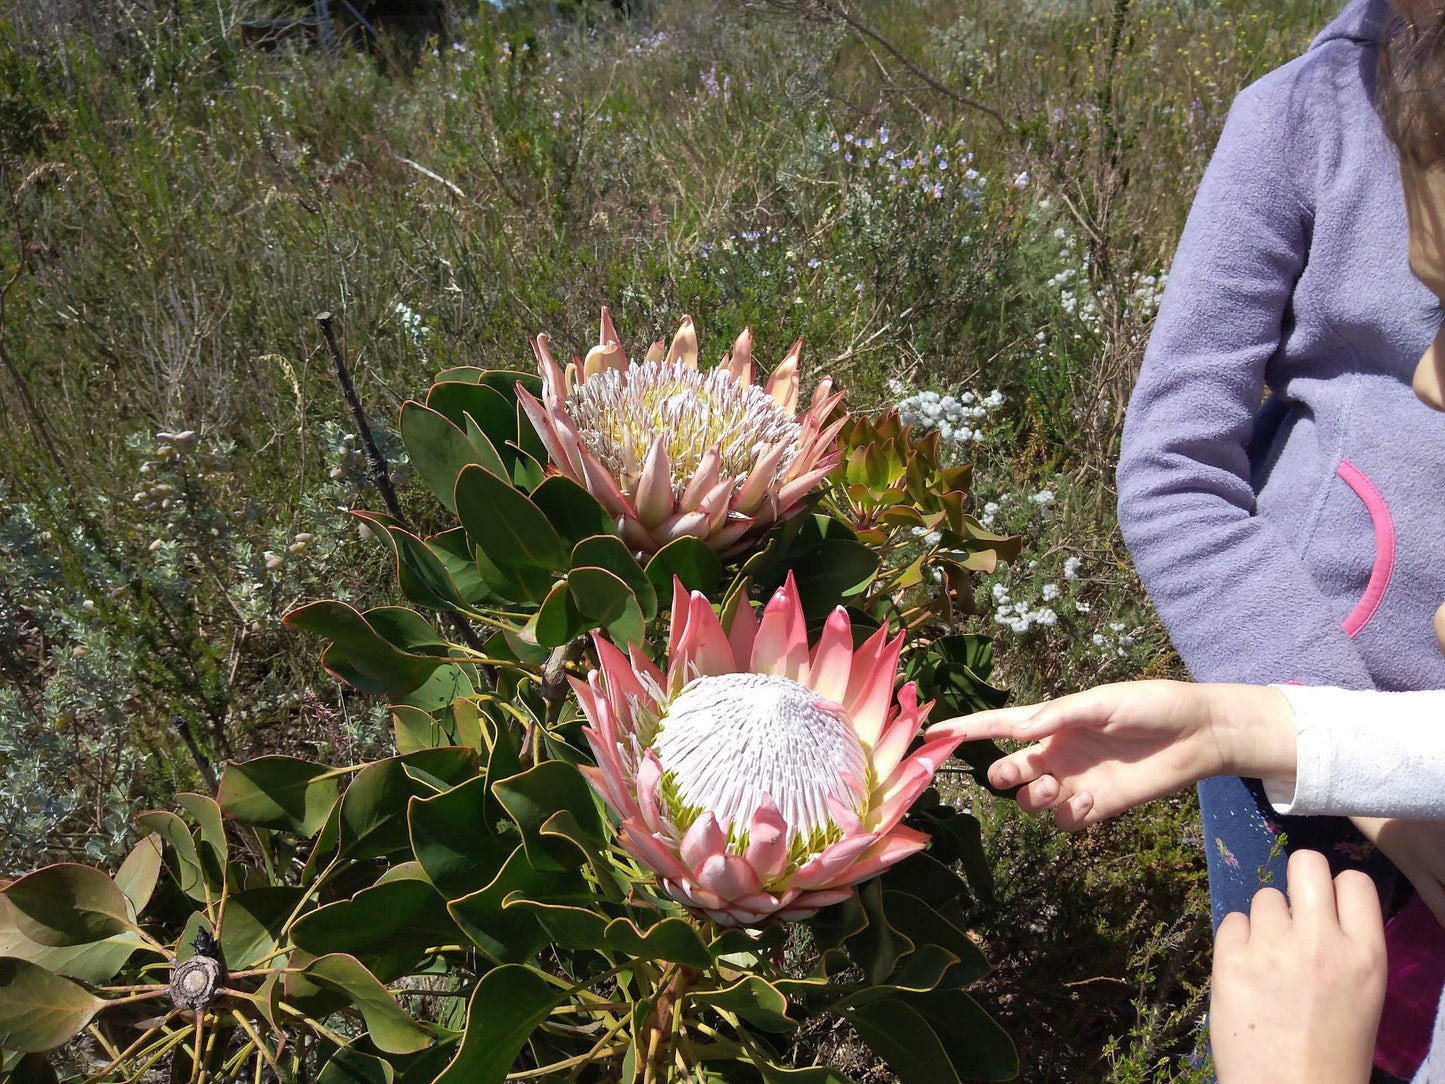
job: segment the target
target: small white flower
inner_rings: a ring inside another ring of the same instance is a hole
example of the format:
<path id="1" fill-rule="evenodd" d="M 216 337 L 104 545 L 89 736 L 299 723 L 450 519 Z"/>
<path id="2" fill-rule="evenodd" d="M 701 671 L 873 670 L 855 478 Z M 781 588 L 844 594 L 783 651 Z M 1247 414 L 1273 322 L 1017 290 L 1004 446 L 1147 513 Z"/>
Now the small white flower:
<path id="1" fill-rule="evenodd" d="M 1105 646 L 1106 640 L 1102 633 L 1094 633 L 1091 640 L 1094 646 L 1101 647 Z"/>
<path id="2" fill-rule="evenodd" d="M 1045 627 L 1054 627 L 1057 623 L 1057 615 L 1052 608 L 1045 608 L 1034 615 L 1037 623 Z"/>
<path id="3" fill-rule="evenodd" d="M 1012 183 L 1014 188 L 1019 189 L 1024 189 L 1029 186 L 1031 178 L 1027 171 L 1023 171 L 1017 175 Z"/>
<path id="4" fill-rule="evenodd" d="M 1051 601 L 1057 599 L 1060 594 L 1060 587 L 1054 583 L 1046 583 L 1041 590 L 1041 596 L 1044 601 Z"/>
<path id="5" fill-rule="evenodd" d="M 1064 561 L 1063 572 L 1065 579 L 1071 581 L 1079 579 L 1079 572 L 1082 562 L 1077 556 L 1070 556 Z"/>
<path id="6" fill-rule="evenodd" d="M 1079 613 L 1090 613 L 1092 608 L 1090 603 L 1080 600 L 1076 600 L 1074 604 L 1075 610 Z"/>
<path id="7" fill-rule="evenodd" d="M 992 595 L 996 603 L 1007 603 L 1010 599 L 1010 593 L 1006 585 L 1000 582 L 995 582 L 992 587 Z"/>

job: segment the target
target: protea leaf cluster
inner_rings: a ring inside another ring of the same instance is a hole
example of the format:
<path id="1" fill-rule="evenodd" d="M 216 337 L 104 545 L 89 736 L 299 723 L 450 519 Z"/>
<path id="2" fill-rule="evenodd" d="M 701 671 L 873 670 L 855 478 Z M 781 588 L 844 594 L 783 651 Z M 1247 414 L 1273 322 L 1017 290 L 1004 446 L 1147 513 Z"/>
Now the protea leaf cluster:
<path id="1" fill-rule="evenodd" d="M 697 335 L 691 318 L 685 315 L 671 343 L 655 342 L 640 361 L 630 361 L 604 307 L 598 344 L 563 369 L 554 360 L 545 334 L 533 341 L 543 385 L 540 401 L 519 388 L 519 400 L 544 444 L 554 468 L 586 487 L 615 518 L 620 535 L 635 552 L 649 554 L 681 536 L 698 537 L 724 557 L 739 554 L 761 531 L 799 511 L 806 496 L 838 463 L 836 437 L 846 418 L 828 377 L 819 382 L 807 410 L 799 414 L 799 340 L 762 386 L 754 383 L 751 332 L 745 328 L 716 369 L 699 369 Z"/>
<path id="2" fill-rule="evenodd" d="M 725 629 L 706 596 L 675 587 L 666 674 L 633 645 L 627 654 L 600 636 L 595 639 L 600 667 L 574 686 L 590 726 L 584 729 L 598 764 L 588 778 L 620 819 L 620 841 L 635 858 L 657 874 L 665 893 L 722 925 L 758 926 L 768 921 L 806 918 L 820 908 L 849 899 L 856 885 L 926 846 L 927 836 L 899 822 L 959 742 L 956 736 L 928 739 L 910 753 L 931 704 L 920 705 L 912 682 L 893 690 L 903 638 L 880 629 L 855 651 L 850 618 L 841 606 L 828 618 L 817 645 L 810 650 L 799 596 L 790 575 L 758 617 L 744 600 Z"/>

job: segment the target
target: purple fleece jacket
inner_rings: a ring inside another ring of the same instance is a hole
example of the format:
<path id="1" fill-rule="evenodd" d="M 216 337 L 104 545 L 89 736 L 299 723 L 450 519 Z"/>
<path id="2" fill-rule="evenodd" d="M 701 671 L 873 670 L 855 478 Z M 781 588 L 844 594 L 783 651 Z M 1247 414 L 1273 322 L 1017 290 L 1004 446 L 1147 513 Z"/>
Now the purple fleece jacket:
<path id="1" fill-rule="evenodd" d="M 1412 370 L 1439 327 L 1439 305 L 1409 271 L 1406 221 L 1396 156 L 1372 107 L 1376 45 L 1387 7 L 1383 0 L 1353 0 L 1301 57 L 1264 77 L 1237 97 L 1193 205 L 1126 419 L 1117 477 L 1120 527 L 1149 595 L 1192 676 L 1201 681 L 1283 682 L 1401 690 L 1445 687 L 1445 662 L 1432 631 L 1432 613 L 1445 597 L 1445 418 L 1420 404 L 1411 390 Z"/>

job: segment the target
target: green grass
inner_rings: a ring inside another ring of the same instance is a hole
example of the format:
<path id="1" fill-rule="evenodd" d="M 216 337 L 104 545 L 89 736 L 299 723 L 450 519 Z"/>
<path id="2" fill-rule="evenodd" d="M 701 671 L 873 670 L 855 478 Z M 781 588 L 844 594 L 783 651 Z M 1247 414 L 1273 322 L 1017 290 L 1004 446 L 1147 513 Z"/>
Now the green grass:
<path id="1" fill-rule="evenodd" d="M 582 4 L 560 25 L 523 10 L 454 20 L 454 42 L 418 59 L 242 48 L 233 4 L 174 3 L 153 16 L 93 15 L 67 23 L 57 0 L 55 21 L 33 12 L 0 21 L 0 345 L 0 820 L 18 826 L 0 852 L 0 872 L 13 874 L 49 858 L 114 853 L 135 810 L 195 784 L 199 759 L 281 750 L 355 757 L 383 742 L 379 705 L 325 677 L 316 644 L 282 630 L 279 615 L 304 598 L 393 599 L 385 564 L 343 512 L 377 502 L 365 487 L 313 316 L 334 311 L 363 401 L 385 440 L 398 405 L 449 364 L 528 368 L 532 333 L 583 350 L 605 302 L 632 348 L 667 334 L 691 312 L 713 357 L 748 323 L 767 362 L 804 336 L 806 374 L 838 376 L 855 410 L 882 406 L 908 389 L 1004 394 L 981 440 L 958 453 L 975 461 L 978 504 L 998 502 L 997 524 L 1028 534 L 1023 559 L 980 584 L 974 630 L 998 632 L 1001 675 L 1026 699 L 1109 679 L 1178 672 L 1116 533 L 1111 482 L 1120 419 L 1153 314 L 1152 296 L 1233 93 L 1303 48 L 1334 4 L 1062 0 L 860 3 L 855 11 L 887 44 L 775 4 L 652 2 L 628 23 Z M 986 989 L 1020 1043 L 1027 1081 L 1183 1080 L 1206 971 L 1202 857 L 1190 801 L 1169 802 L 1074 839 L 980 794 L 1000 892 L 977 926 L 999 968 Z M 1057 620 L 1016 633 L 995 621 L 994 583 Z M 423 524 L 435 509 L 399 467 L 403 503 Z M 158 432 L 198 431 L 197 449 L 167 460 Z M 953 96 L 904 67 L 890 46 Z M 954 96 L 989 104 L 1003 124 Z"/>

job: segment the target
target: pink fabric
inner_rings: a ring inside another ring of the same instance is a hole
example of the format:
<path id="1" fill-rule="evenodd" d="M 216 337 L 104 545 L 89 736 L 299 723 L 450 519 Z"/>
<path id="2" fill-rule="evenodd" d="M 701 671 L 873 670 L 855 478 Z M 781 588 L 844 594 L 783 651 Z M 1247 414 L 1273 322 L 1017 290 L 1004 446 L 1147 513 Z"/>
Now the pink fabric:
<path id="1" fill-rule="evenodd" d="M 1387 989 L 1374 1055 L 1375 1067 L 1406 1081 L 1414 1076 L 1429 1049 L 1445 979 L 1445 933 L 1418 894 L 1412 894 L 1406 904 L 1387 922 L 1385 931 L 1388 963 Z"/>
<path id="2" fill-rule="evenodd" d="M 1395 559 L 1395 532 L 1393 520 L 1388 505 L 1370 479 L 1347 459 L 1342 459 L 1337 470 L 1338 476 L 1348 484 L 1365 504 L 1371 518 L 1376 538 L 1376 553 L 1375 560 L 1365 592 L 1353 610 L 1342 623 L 1344 631 L 1352 639 L 1360 633 L 1376 613 L 1385 595 L 1393 572 Z"/>

